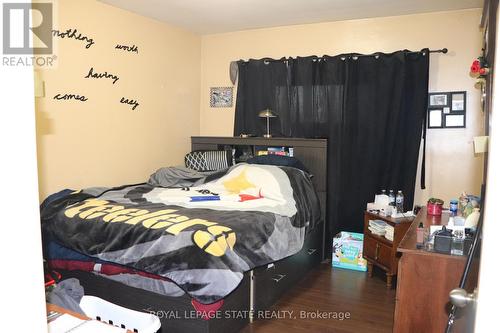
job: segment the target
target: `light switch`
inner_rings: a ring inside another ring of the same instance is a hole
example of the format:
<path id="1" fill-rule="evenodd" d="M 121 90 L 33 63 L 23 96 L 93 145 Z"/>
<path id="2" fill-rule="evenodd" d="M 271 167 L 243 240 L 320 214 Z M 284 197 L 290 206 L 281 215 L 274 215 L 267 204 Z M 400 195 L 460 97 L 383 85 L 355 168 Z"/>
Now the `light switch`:
<path id="1" fill-rule="evenodd" d="M 488 136 L 477 136 L 473 138 L 474 146 L 474 151 L 476 154 L 488 152 Z"/>

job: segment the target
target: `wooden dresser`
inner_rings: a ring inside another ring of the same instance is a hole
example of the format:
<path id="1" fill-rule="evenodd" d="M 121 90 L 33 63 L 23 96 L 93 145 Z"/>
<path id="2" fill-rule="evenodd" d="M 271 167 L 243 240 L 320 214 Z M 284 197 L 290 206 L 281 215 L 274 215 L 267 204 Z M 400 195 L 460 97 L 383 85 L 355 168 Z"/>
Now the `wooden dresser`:
<path id="1" fill-rule="evenodd" d="M 424 207 L 415 219 L 397 249 L 401 254 L 399 264 L 395 314 L 393 333 L 429 332 L 444 332 L 448 318 L 448 312 L 450 307 L 449 298 L 449 292 L 458 286 L 466 263 L 466 256 L 457 256 L 430 252 L 416 248 L 416 229 L 421 221 L 426 229 L 431 225 L 447 225 L 449 215 L 444 213 L 440 216 L 428 216 Z M 463 332 L 469 332 L 468 324 L 459 317 L 453 330 L 454 333 Z M 477 270 L 477 267 L 472 270 Z"/>
<path id="2" fill-rule="evenodd" d="M 379 215 L 366 211 L 364 217 L 364 230 L 363 257 L 368 261 L 368 273 L 369 277 L 372 277 L 373 267 L 374 265 L 382 269 L 386 272 L 386 284 L 387 288 L 392 288 L 392 278 L 397 272 L 398 264 L 397 249 L 398 245 L 413 221 L 413 218 L 402 218 L 396 219 Z M 392 241 L 384 237 L 372 233 L 368 228 L 369 222 L 371 220 L 381 220 L 394 227 L 394 236 Z"/>

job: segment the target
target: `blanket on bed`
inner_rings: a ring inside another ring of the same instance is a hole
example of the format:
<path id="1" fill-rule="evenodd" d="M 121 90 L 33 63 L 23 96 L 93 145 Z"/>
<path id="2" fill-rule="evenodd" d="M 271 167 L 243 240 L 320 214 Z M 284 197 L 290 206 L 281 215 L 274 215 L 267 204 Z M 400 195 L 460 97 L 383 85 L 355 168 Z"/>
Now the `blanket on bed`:
<path id="1" fill-rule="evenodd" d="M 319 201 L 307 174 L 297 169 L 284 167 L 240 164 L 210 178 L 206 183 L 186 188 L 166 188 L 144 184 L 126 186 L 109 189 L 98 195 L 80 191 L 60 196 L 42 204 L 41 214 L 44 243 L 52 241 L 85 255 L 162 276 L 171 280 L 194 298 L 203 303 L 211 303 L 225 297 L 239 285 L 245 272 L 259 266 L 267 264 L 297 253 L 302 247 L 306 230 L 320 222 Z"/>

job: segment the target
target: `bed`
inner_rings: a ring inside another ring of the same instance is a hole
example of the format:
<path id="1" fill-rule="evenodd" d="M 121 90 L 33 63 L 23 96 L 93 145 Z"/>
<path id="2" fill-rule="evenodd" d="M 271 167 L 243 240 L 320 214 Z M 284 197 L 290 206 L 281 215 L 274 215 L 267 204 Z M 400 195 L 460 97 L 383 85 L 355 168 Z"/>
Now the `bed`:
<path id="1" fill-rule="evenodd" d="M 151 182 L 102 190 L 77 191 L 53 197 L 42 206 L 42 226 L 47 259 L 62 273 L 63 278 L 76 277 L 85 288 L 85 292 L 129 308 L 156 314 L 162 322 L 161 332 L 236 332 L 252 320 L 261 318 L 265 310 L 322 259 L 323 223 L 319 200 L 307 173 L 294 168 L 259 165 L 239 164 L 196 181 L 190 186 L 165 187 Z M 121 272 L 111 277 L 103 272 L 117 269 Z M 90 266 L 95 268 L 86 271 L 78 267 Z"/>

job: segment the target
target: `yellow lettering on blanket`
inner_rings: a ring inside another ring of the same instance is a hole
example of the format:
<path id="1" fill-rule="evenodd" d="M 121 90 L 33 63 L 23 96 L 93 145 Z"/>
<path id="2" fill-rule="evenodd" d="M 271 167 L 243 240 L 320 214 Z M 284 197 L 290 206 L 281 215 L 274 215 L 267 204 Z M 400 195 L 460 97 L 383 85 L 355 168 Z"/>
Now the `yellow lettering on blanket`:
<path id="1" fill-rule="evenodd" d="M 168 226 L 172 224 L 172 223 L 167 221 L 171 218 L 173 218 L 179 216 L 178 214 L 163 214 L 163 215 L 158 216 L 150 218 L 142 222 L 143 226 L 147 228 L 152 228 L 157 229 L 162 227 L 154 227 L 158 224 L 162 224 L 164 226 L 163 227 Z M 177 210 L 169 210 L 169 213 L 171 212 L 175 212 Z"/>
<path id="2" fill-rule="evenodd" d="M 85 209 L 90 207 L 94 208 L 98 207 L 102 207 L 108 203 L 108 201 L 102 200 L 92 199 L 94 200 L 86 200 L 83 205 L 74 207 L 74 205 L 70 208 L 65 211 L 65 215 L 70 218 L 74 217 L 76 214 L 80 213 L 85 210 Z"/>
<path id="3" fill-rule="evenodd" d="M 155 229 L 166 228 L 165 232 L 176 236 L 182 231 L 190 227 L 197 225 L 206 226 L 206 230 L 196 230 L 193 235 L 193 241 L 199 248 L 212 255 L 217 256 L 221 256 L 225 254 L 228 248 L 232 250 L 236 242 L 236 234 L 231 228 L 219 225 L 217 223 L 197 218 L 193 219 L 177 214 L 172 214 L 178 210 L 172 209 L 167 209 L 150 212 L 146 209 L 126 208 L 124 206 L 111 204 L 109 201 L 96 199 L 89 199 L 78 205 L 71 205 L 65 212 L 65 216 L 72 218 L 78 215 L 79 218 L 90 220 L 101 216 L 104 223 L 122 223 L 134 225 L 140 223 L 146 228 Z"/>
<path id="4" fill-rule="evenodd" d="M 201 219 L 193 219 L 183 222 L 179 223 L 166 229 L 166 231 L 172 234 L 177 235 L 183 230 L 191 226 L 196 225 L 200 225 L 211 226 L 217 224 L 214 222 L 209 222 L 205 220 Z"/>
<path id="5" fill-rule="evenodd" d="M 132 219 L 123 222 L 125 223 L 134 225 L 143 221 L 147 219 L 166 214 L 168 214 L 175 211 L 175 210 L 168 209 L 166 210 L 161 210 L 149 213 L 149 211 L 147 214 L 132 218 Z"/>
<path id="6" fill-rule="evenodd" d="M 112 213 L 107 214 L 103 217 L 103 221 L 106 222 L 121 222 L 131 219 L 129 218 L 147 214 L 149 211 L 142 209 L 128 208 L 130 209 L 124 209 L 116 211 Z"/>

